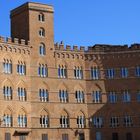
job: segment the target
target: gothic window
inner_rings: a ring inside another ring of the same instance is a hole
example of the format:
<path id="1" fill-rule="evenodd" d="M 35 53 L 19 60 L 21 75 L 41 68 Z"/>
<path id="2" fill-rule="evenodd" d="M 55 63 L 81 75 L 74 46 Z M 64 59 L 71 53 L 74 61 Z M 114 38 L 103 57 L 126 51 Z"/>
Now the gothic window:
<path id="1" fill-rule="evenodd" d="M 20 101 L 26 101 L 26 89 L 21 87 L 18 87 L 18 97 Z"/>
<path id="2" fill-rule="evenodd" d="M 38 71 L 38 75 L 41 77 L 47 77 L 48 75 L 48 70 L 47 65 L 43 64 L 39 64 Z"/>
<path id="3" fill-rule="evenodd" d="M 22 62 L 19 61 L 17 65 L 17 73 L 20 75 L 26 75 L 26 66 L 25 62 L 20 61 Z"/>
<path id="4" fill-rule="evenodd" d="M 12 87 L 10 86 L 4 86 L 3 89 L 4 99 L 7 100 L 11 100 L 12 98 Z"/>
<path id="5" fill-rule="evenodd" d="M 45 17 L 43 13 L 41 13 L 38 15 L 38 19 L 40 22 L 44 22 L 45 21 Z"/>
<path id="6" fill-rule="evenodd" d="M 13 73 L 12 72 L 12 61 L 7 59 L 4 59 L 3 66 L 4 73 L 9 74 Z"/>
<path id="7" fill-rule="evenodd" d="M 41 37 L 45 37 L 45 29 L 44 28 L 40 28 L 39 31 L 39 36 Z"/>
<path id="8" fill-rule="evenodd" d="M 49 90 L 43 89 L 39 89 L 39 97 L 41 102 L 47 102 L 49 100 L 48 91 Z"/>
<path id="9" fill-rule="evenodd" d="M 42 57 L 43 56 L 46 54 L 46 49 L 44 44 L 42 42 L 39 47 L 39 53 Z"/>

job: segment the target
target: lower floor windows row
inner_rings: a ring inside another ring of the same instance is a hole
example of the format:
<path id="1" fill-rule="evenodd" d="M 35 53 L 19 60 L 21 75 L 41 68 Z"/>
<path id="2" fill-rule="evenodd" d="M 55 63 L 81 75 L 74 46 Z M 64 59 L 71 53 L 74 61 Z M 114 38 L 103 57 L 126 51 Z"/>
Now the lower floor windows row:
<path id="1" fill-rule="evenodd" d="M 131 132 L 127 132 L 126 134 L 125 132 L 125 138 L 122 140 L 133 140 L 133 136 Z M 120 140 L 119 135 L 119 133 L 115 132 L 111 134 L 111 140 Z M 95 140 L 103 140 L 103 136 L 101 132 L 96 132 L 96 134 L 95 138 L 96 136 Z"/>
<path id="2" fill-rule="evenodd" d="M 119 127 L 120 124 L 123 123 L 123 126 L 128 127 L 134 126 L 133 125 L 133 117 L 132 116 L 128 116 L 118 117 L 114 116 L 109 119 L 109 120 L 109 126 L 113 128 L 118 127 Z M 92 125 L 93 126 L 96 128 L 100 128 L 103 127 L 105 121 L 108 121 L 108 120 L 104 120 L 103 117 L 100 116 L 96 117 L 96 116 L 91 119 Z"/>

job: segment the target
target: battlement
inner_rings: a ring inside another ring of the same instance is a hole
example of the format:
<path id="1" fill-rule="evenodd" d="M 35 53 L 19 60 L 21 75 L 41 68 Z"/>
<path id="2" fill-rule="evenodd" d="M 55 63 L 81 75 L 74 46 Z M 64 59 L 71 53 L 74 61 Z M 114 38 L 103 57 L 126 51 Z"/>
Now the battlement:
<path id="1" fill-rule="evenodd" d="M 8 37 L 4 37 L 0 36 L 0 43 L 5 43 L 13 45 L 23 46 L 27 46 L 26 47 L 30 45 L 30 42 L 23 39 L 13 38 Z"/>
<path id="2" fill-rule="evenodd" d="M 125 51 L 140 50 L 140 44 L 132 44 L 131 46 L 125 45 L 114 45 L 98 44 L 93 45 L 95 46 L 90 46 L 86 47 L 82 46 L 79 47 L 74 45 L 75 46 L 66 45 L 66 46 L 62 43 L 64 42 L 59 43 L 61 44 L 57 43 L 53 46 L 55 46 L 55 50 L 58 51 L 64 51 L 79 52 L 116 52 Z"/>

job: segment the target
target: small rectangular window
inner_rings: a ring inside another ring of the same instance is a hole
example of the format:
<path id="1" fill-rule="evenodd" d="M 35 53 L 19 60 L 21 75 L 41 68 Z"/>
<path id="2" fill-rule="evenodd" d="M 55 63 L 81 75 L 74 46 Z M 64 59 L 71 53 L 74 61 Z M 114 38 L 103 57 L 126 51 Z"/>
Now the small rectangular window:
<path id="1" fill-rule="evenodd" d="M 5 133 L 5 140 L 11 140 L 11 134 L 9 133 Z"/>
<path id="2" fill-rule="evenodd" d="M 68 134 L 62 134 L 62 140 L 69 140 L 69 138 Z"/>
<path id="3" fill-rule="evenodd" d="M 101 132 L 96 132 L 96 140 L 102 140 L 102 137 Z"/>
<path id="4" fill-rule="evenodd" d="M 42 134 L 42 140 L 48 140 L 48 134 Z"/>
<path id="5" fill-rule="evenodd" d="M 119 138 L 118 133 L 112 133 L 112 140 L 119 140 Z"/>
<path id="6" fill-rule="evenodd" d="M 132 133 L 126 133 L 126 140 L 133 140 L 132 135 Z"/>
<path id="7" fill-rule="evenodd" d="M 26 140 L 26 136 L 25 135 L 21 135 L 20 137 L 19 135 L 19 140 Z"/>

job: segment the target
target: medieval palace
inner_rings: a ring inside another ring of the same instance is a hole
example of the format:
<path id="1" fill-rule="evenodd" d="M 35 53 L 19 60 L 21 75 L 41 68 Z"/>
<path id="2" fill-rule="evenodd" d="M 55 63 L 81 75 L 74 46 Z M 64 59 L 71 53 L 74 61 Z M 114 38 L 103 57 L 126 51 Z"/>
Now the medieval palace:
<path id="1" fill-rule="evenodd" d="M 97 44 L 86 49 L 82 46 L 80 47 L 74 46 L 72 47 L 68 45 L 64 46 L 63 42 L 58 43 L 54 43 L 54 27 L 53 29 L 54 20 L 53 15 L 54 11 L 53 6 L 38 3 L 28 2 L 11 11 L 10 17 L 11 19 L 11 37 L 9 38 L 0 37 L 0 140 L 140 140 L 140 44 L 133 44 L 130 46 L 124 45 L 111 45 Z"/>

